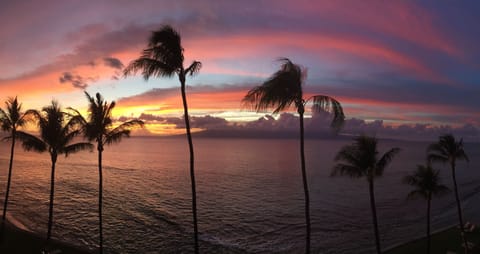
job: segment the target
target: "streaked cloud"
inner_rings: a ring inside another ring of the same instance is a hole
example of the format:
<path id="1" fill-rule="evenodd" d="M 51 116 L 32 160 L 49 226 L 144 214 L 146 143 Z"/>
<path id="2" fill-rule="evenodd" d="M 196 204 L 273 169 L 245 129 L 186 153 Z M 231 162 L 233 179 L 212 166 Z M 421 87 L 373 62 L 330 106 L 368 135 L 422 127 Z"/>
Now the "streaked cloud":
<path id="1" fill-rule="evenodd" d="M 54 0 L 35 2 L 5 0 L 0 3 L 0 23 L 4 24 L 0 32 L 0 42 L 0 93 L 23 98 L 25 105 L 39 107 L 41 99 L 55 97 L 72 98 L 80 94 L 79 89 L 87 88 L 92 92 L 101 91 L 105 97 L 118 100 L 121 114 L 139 115 L 147 111 L 155 115 L 180 116 L 182 111 L 175 80 L 154 80 L 148 84 L 137 78 L 123 79 L 121 69 L 138 56 L 145 46 L 150 32 L 167 23 L 173 25 L 182 35 L 186 64 L 196 59 L 204 63 L 200 75 L 188 80 L 188 99 L 192 114 L 197 117 L 235 115 L 227 120 L 252 119 L 252 114 L 243 109 L 240 100 L 248 89 L 259 84 L 279 67 L 273 60 L 285 56 L 309 69 L 305 90 L 307 94 L 327 94 L 336 97 L 344 104 L 348 117 L 368 120 L 383 119 L 383 124 L 393 126 L 423 124 L 461 126 L 465 124 L 480 126 L 480 102 L 477 97 L 480 92 L 480 35 L 474 32 L 480 20 L 476 10 L 480 9 L 480 4 L 476 2 L 451 3 L 432 1 L 413 2 L 409 1 L 315 1 L 257 1 L 253 3 L 205 0 L 196 2 L 181 0 L 175 2 L 148 0 L 137 2 L 123 1 L 77 2 Z"/>

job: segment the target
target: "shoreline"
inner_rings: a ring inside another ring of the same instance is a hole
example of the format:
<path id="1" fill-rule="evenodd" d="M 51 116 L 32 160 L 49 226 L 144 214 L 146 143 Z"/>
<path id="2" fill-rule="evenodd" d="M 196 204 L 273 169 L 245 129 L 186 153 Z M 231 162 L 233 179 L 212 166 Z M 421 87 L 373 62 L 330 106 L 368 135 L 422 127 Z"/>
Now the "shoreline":
<path id="1" fill-rule="evenodd" d="M 425 238 L 426 237 L 426 233 L 424 236 L 415 237 L 405 242 L 396 244 L 389 245 L 389 246 L 381 251 L 385 253 L 391 251 L 397 248 L 411 244 L 413 242 L 419 241 Z M 456 227 L 457 224 L 451 224 L 453 225 L 443 227 L 437 230 L 431 232 L 432 237 L 433 235 L 441 233 Z"/>
<path id="2" fill-rule="evenodd" d="M 10 216 L 7 216 L 5 227 L 4 238 L 0 243 L 0 253 L 41 253 L 42 249 L 46 248 L 54 253 L 69 254 L 92 254 L 96 251 L 80 246 L 78 246 L 72 243 L 66 242 L 56 239 L 51 239 L 47 247 L 45 241 L 45 235 L 31 231 L 23 224 Z"/>

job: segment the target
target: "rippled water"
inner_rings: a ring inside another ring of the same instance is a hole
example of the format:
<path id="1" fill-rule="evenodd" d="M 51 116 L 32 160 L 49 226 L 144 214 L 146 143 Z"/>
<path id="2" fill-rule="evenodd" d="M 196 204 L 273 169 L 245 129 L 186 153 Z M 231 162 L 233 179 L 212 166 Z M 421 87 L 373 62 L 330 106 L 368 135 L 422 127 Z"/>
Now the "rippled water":
<path id="1" fill-rule="evenodd" d="M 303 253 L 304 243 L 303 191 L 299 163 L 298 140 L 195 139 L 200 245 L 202 253 Z M 188 153 L 186 139 L 133 138 L 105 149 L 104 157 L 104 242 L 107 253 L 191 253 L 193 248 Z M 329 178 L 335 152 L 350 141 L 306 140 L 307 166 L 311 196 L 312 232 L 312 247 L 315 253 L 371 253 L 374 247 L 367 184 L 365 179 Z M 53 237 L 93 249 L 97 246 L 97 182 L 96 153 L 82 152 L 59 160 L 57 164 Z M 381 150 L 398 145 L 403 151 L 376 183 L 377 203 L 382 245 L 386 247 L 423 235 L 425 203 L 421 201 L 405 201 L 409 189 L 400 182 L 402 177 L 424 161 L 426 143 L 382 141 Z M 10 214 L 32 231 L 45 234 L 48 217 L 50 163 L 48 155 L 22 151 L 18 146 L 15 160 L 11 192 Z M 479 212 L 480 170 L 480 145 L 466 145 L 471 159 L 470 164 L 460 163 L 458 167 L 458 178 L 467 218 L 480 224 Z M 453 195 L 433 201 L 433 228 L 438 229 L 456 223 Z M 2 203 L 8 164 L 8 142 L 0 145 L 0 199 Z M 442 173 L 446 184 L 450 185 L 450 171 L 445 169 Z"/>

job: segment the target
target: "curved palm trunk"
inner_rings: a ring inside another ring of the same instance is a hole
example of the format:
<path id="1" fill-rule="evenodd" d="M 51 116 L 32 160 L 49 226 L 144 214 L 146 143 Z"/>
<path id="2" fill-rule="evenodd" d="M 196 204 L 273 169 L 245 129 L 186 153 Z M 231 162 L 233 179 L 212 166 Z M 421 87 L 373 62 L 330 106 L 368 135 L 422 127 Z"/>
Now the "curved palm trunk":
<path id="1" fill-rule="evenodd" d="M 99 226 L 99 254 L 103 254 L 103 229 L 102 222 L 103 224 L 102 215 L 103 195 L 103 185 L 102 164 L 102 153 L 103 149 L 99 144 L 98 149 L 98 160 L 99 180 L 99 187 L 98 206 Z"/>
<path id="2" fill-rule="evenodd" d="M 310 236 L 311 234 L 310 215 L 309 190 L 308 187 L 307 179 L 305 162 L 304 141 L 304 119 L 303 108 L 299 109 L 300 127 L 300 147 L 301 165 L 303 185 L 304 188 L 305 206 L 306 232 L 306 248 L 305 253 L 310 253 Z"/>
<path id="3" fill-rule="evenodd" d="M 430 254 L 431 246 L 431 240 L 430 229 L 430 225 L 431 203 L 431 193 L 428 194 L 427 205 L 427 254 Z"/>
<path id="4" fill-rule="evenodd" d="M 375 198 L 373 180 L 368 179 L 369 185 L 369 187 L 370 201 L 372 213 L 374 228 L 375 237 L 376 247 L 377 254 L 381 254 L 380 240 L 378 226 L 376 209 Z"/>
<path id="5" fill-rule="evenodd" d="M 192 201 L 192 208 L 194 228 L 194 245 L 195 253 L 197 254 L 199 253 L 198 234 L 197 212 L 196 199 L 196 187 L 195 183 L 194 160 L 194 152 L 189 120 L 187 100 L 186 99 L 185 74 L 182 69 L 182 72 L 178 75 L 181 83 L 181 92 L 184 111 L 184 117 L 189 148 L 190 158 L 190 175 L 191 179 Z"/>
<path id="6" fill-rule="evenodd" d="M 14 152 L 15 142 L 16 141 L 15 137 L 16 133 L 14 128 L 12 131 L 12 138 L 11 151 L 9 165 L 8 177 L 7 182 L 7 186 L 4 203 L 2 219 L 0 235 L 0 240 L 3 240 L 4 232 L 6 217 L 7 208 L 9 196 L 9 192 L 11 183 L 11 179 L 13 163 Z"/>
<path id="7" fill-rule="evenodd" d="M 47 236 L 47 243 L 50 241 L 51 237 L 51 231 L 53 223 L 53 219 L 54 193 L 55 173 L 55 166 L 57 159 L 57 155 L 58 154 L 55 153 L 51 154 L 51 163 L 52 161 L 51 172 L 50 194 L 49 213 L 48 227 Z"/>
<path id="8" fill-rule="evenodd" d="M 461 233 L 462 240 L 464 244 L 465 248 L 464 249 L 464 253 L 466 254 L 468 253 L 468 249 L 467 240 L 465 234 L 464 227 L 463 218 L 460 200 L 459 197 L 457 184 L 456 180 L 455 167 L 455 163 L 451 163 L 452 173 L 452 180 L 453 180 L 455 196 L 457 205 L 459 221 Z"/>

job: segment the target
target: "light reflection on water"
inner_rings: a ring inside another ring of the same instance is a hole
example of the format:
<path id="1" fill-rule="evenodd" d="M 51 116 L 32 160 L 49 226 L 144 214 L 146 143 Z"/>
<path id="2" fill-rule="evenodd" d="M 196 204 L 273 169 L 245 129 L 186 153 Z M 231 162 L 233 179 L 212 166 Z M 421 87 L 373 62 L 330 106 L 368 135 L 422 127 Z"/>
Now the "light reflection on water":
<path id="1" fill-rule="evenodd" d="M 204 253 L 303 253 L 304 242 L 303 191 L 299 167 L 298 140 L 195 139 L 198 211 L 201 248 Z M 133 138 L 105 149 L 104 157 L 104 240 L 107 253 L 192 253 L 191 201 L 187 144 L 183 138 L 163 139 Z M 367 185 L 365 179 L 329 178 L 334 155 L 347 141 L 308 140 L 306 144 L 307 164 L 311 194 L 312 242 L 314 251 L 324 253 L 370 253 L 374 247 Z M 83 152 L 59 159 L 57 163 L 53 236 L 82 246 L 97 247 L 97 194 L 98 178 L 96 153 Z M 409 188 L 401 184 L 401 178 L 424 160 L 425 143 L 384 141 L 381 146 L 382 151 L 397 145 L 404 150 L 376 183 L 376 191 L 381 236 L 384 247 L 424 234 L 424 201 L 406 202 L 405 197 Z M 48 154 L 25 153 L 18 146 L 15 160 L 9 212 L 34 232 L 45 233 L 48 217 L 50 163 Z M 480 173 L 475 170 L 479 165 L 480 145 L 469 145 L 471 164 L 459 164 L 458 178 L 463 196 L 478 192 L 480 184 Z M 437 229 L 455 223 L 456 215 L 452 196 L 433 201 L 433 227 Z M 3 143 L 0 149 L 0 199 L 2 203 L 8 163 L 8 144 Z M 479 210 L 471 199 L 464 206 L 470 219 Z M 445 183 L 450 185 L 449 170 L 442 170 Z"/>

